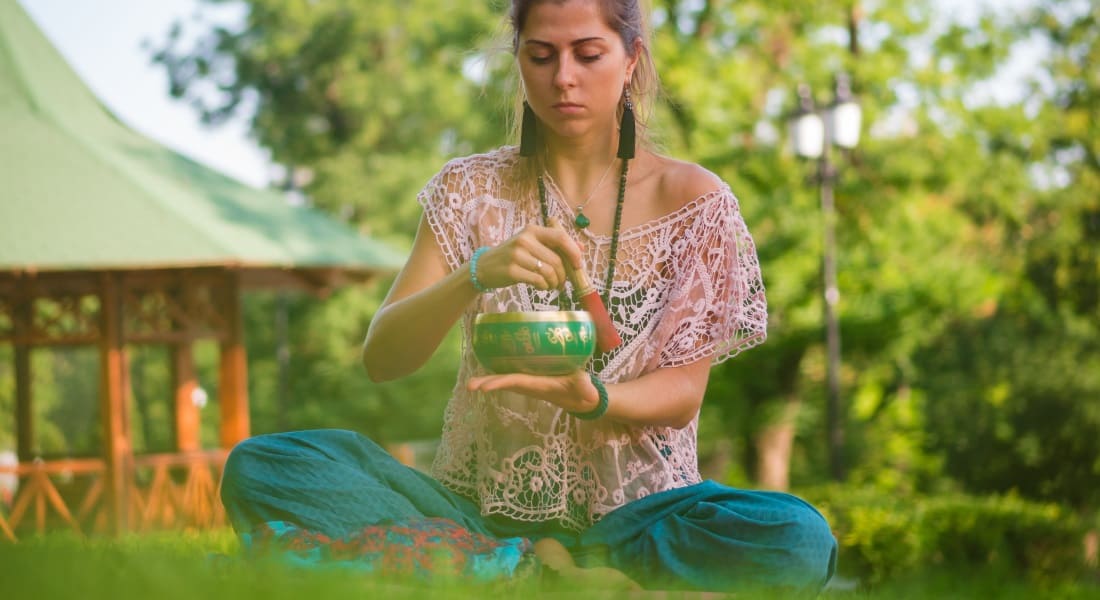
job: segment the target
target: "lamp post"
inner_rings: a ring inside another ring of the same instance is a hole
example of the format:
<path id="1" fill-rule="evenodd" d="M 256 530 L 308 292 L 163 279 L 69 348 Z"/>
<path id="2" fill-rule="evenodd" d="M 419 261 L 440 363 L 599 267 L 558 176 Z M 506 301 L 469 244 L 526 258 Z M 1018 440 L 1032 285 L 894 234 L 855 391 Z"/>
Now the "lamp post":
<path id="1" fill-rule="evenodd" d="M 839 377 L 841 350 L 841 344 L 837 310 L 839 292 L 836 280 L 836 259 L 834 187 L 837 171 L 830 159 L 830 147 L 834 146 L 844 149 L 852 149 L 858 144 L 862 117 L 860 107 L 851 93 L 850 81 L 846 75 L 837 75 L 833 102 L 820 110 L 815 106 L 811 90 L 805 83 L 798 87 L 799 104 L 790 121 L 792 148 L 798 156 L 817 161 L 817 171 L 812 180 L 819 186 L 823 221 L 823 284 L 824 317 L 826 325 L 827 383 L 826 424 L 831 478 L 838 481 L 844 480 L 843 433 Z"/>

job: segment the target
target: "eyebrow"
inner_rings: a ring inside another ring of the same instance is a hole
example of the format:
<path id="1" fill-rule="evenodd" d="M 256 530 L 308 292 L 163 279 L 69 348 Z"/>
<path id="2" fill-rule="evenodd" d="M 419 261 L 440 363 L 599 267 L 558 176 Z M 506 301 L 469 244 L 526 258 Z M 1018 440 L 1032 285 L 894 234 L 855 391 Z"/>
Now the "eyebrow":
<path id="1" fill-rule="evenodd" d="M 575 47 L 587 43 L 595 41 L 606 41 L 604 37 L 595 36 L 593 37 L 583 38 L 570 42 L 570 45 Z M 526 40 L 524 45 L 535 45 L 552 47 L 555 45 L 547 41 L 536 40 Z"/>

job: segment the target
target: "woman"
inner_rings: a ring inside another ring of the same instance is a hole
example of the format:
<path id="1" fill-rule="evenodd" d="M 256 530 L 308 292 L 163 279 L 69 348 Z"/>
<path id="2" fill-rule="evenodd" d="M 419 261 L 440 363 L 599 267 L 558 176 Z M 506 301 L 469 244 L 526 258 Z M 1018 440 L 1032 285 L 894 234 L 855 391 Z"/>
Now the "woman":
<path id="1" fill-rule="evenodd" d="M 792 495 L 734 490 L 700 478 L 695 445 L 697 420 L 711 365 L 765 340 L 766 306 L 755 249 L 730 188 L 702 167 L 660 156 L 635 139 L 635 111 L 643 112 L 657 84 L 637 0 L 512 0 L 513 48 L 525 98 L 521 145 L 452 161 L 418 195 L 425 212 L 411 254 L 367 332 L 363 364 L 375 382 L 402 377 L 421 367 L 457 320 L 469 332 L 476 313 L 515 310 L 555 310 L 569 298 L 565 267 L 586 268 L 604 296 L 623 345 L 594 359 L 589 370 L 558 377 L 486 374 L 475 361 L 467 338 L 432 478 L 401 466 L 371 442 L 351 432 L 300 432 L 255 438 L 237 446 L 227 464 L 222 494 L 232 523 L 249 541 L 259 526 L 267 539 L 288 529 L 344 538 L 366 527 L 453 527 L 452 538 L 476 536 L 483 573 L 512 575 L 532 546 L 544 565 L 572 577 L 595 574 L 624 583 L 618 572 L 646 586 L 720 590 L 762 585 L 817 591 L 832 574 L 836 545 L 822 516 Z M 554 218 L 568 227 L 549 227 Z"/>

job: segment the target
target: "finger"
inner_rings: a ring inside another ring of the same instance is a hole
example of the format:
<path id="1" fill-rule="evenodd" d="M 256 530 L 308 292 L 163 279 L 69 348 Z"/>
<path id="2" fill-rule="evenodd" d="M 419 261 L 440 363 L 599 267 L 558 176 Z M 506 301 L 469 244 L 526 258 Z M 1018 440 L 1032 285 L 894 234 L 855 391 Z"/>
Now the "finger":
<path id="1" fill-rule="evenodd" d="M 577 244 L 568 234 L 563 227 L 541 227 L 531 230 L 541 244 L 548 247 L 570 262 L 575 269 L 582 268 L 583 264 L 581 249 Z"/>
<path id="2" fill-rule="evenodd" d="M 561 256 L 548 247 L 540 245 L 532 254 L 536 262 L 536 271 L 541 274 L 551 288 L 559 288 L 566 280 L 565 270 Z"/>
<path id="3" fill-rule="evenodd" d="M 492 262 L 487 261 L 478 266 L 484 266 L 485 280 L 494 287 L 504 287 L 521 283 L 525 283 L 544 290 L 552 289 L 550 283 L 538 267 L 541 260 L 521 244 L 515 242 L 508 251 L 492 256 Z M 493 279 L 489 280 L 490 264 L 495 272 Z"/>
<path id="4" fill-rule="evenodd" d="M 517 253 L 520 249 L 542 263 L 538 269 L 552 288 L 560 288 L 569 278 L 569 271 L 578 268 L 577 265 L 584 265 L 579 246 L 569 236 L 562 227 L 546 227 L 530 224 L 515 238 Z"/>
<path id="5" fill-rule="evenodd" d="M 476 377 L 476 376 L 468 379 L 466 383 L 467 392 L 468 391 L 472 392 L 479 391 L 481 384 L 489 377 Z"/>
<path id="6" fill-rule="evenodd" d="M 549 290 L 553 288 L 542 273 L 535 270 L 534 265 L 527 267 L 517 264 L 513 264 L 509 269 L 509 277 L 516 283 L 525 283 L 541 290 Z"/>
<path id="7" fill-rule="evenodd" d="M 546 264 L 543 257 L 545 254 L 545 248 L 536 243 L 532 243 L 530 248 L 521 247 L 517 249 L 514 260 L 514 264 L 523 270 L 529 271 L 531 273 L 546 278 L 544 270 Z"/>
<path id="8" fill-rule="evenodd" d="M 560 288 L 565 281 L 567 276 L 561 255 L 556 248 L 545 243 L 547 228 L 529 225 L 515 238 L 516 248 L 516 257 L 523 256 L 522 265 L 539 274 L 546 282 L 550 289 Z M 531 262 L 527 263 L 528 257 Z"/>
<path id="9" fill-rule="evenodd" d="M 490 392 L 504 390 L 514 390 L 537 391 L 545 387 L 541 377 L 517 373 L 513 374 L 491 375 L 471 378 L 468 383 L 468 388 L 472 391 Z"/>

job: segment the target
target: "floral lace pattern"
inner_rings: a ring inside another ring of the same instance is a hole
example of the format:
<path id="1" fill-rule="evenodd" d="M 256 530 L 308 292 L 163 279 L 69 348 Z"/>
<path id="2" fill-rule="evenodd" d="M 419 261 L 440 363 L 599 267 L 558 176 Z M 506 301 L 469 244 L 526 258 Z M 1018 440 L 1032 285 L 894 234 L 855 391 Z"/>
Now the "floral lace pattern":
<path id="1" fill-rule="evenodd" d="M 558 309 L 558 291 L 542 292 L 523 284 L 484 293 L 461 318 L 465 336 L 458 380 L 446 410 L 441 444 L 432 467 L 433 475 L 452 490 L 478 501 L 484 514 L 502 514 L 521 521 L 556 521 L 570 529 L 581 531 L 621 505 L 649 494 L 700 482 L 696 448 L 697 417 L 684 429 L 628 426 L 607 420 L 583 421 L 546 402 L 512 393 L 470 393 L 465 390 L 466 379 L 482 372 L 470 345 L 473 318 L 480 312 Z M 723 185 L 661 218 L 621 231 L 615 279 L 608 307 L 624 344 L 594 359 L 590 366 L 607 383 L 630 380 L 660 368 L 680 366 L 708 358 L 716 364 L 766 339 L 767 307 L 755 247 L 730 188 Z M 506 147 L 490 153 L 450 161 L 417 197 L 450 269 L 462 268 L 477 247 L 501 244 L 529 223 L 541 222 L 537 195 L 508 184 L 519 159 L 514 147 Z M 582 229 L 570 232 L 583 251 L 588 274 L 601 293 L 611 239 Z M 549 214 L 567 222 L 573 217 L 559 190 L 548 187 Z"/>

